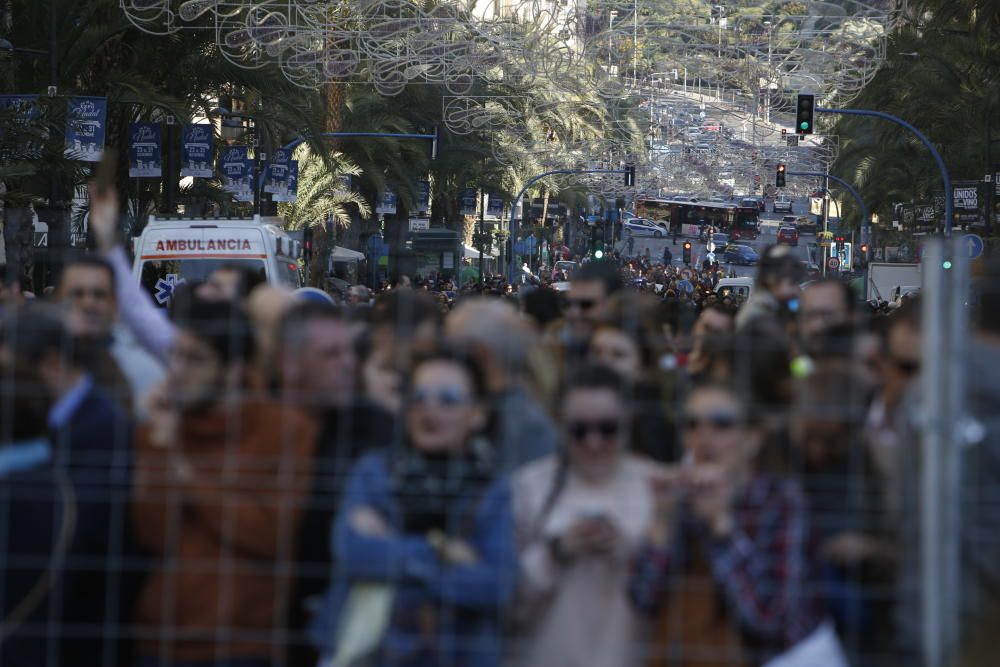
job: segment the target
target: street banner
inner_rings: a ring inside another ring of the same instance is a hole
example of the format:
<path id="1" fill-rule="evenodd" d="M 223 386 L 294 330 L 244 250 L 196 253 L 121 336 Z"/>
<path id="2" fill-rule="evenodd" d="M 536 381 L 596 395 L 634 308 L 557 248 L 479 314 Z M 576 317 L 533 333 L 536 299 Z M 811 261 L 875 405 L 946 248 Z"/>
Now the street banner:
<path id="1" fill-rule="evenodd" d="M 102 97 L 75 97 L 68 100 L 65 154 L 67 158 L 87 162 L 100 162 L 103 152 L 106 130 L 107 99 Z"/>
<path id="2" fill-rule="evenodd" d="M 226 147 L 220 154 L 219 169 L 221 173 L 224 190 L 235 195 L 238 201 L 246 201 L 239 197 L 248 191 L 252 195 L 251 182 L 253 171 L 253 162 L 247 158 L 248 148 L 245 144 Z"/>
<path id="3" fill-rule="evenodd" d="M 502 216 L 503 204 L 503 196 L 499 193 L 490 193 L 488 197 L 488 202 L 486 212 L 487 216 L 498 218 Z"/>
<path id="4" fill-rule="evenodd" d="M 475 215 L 477 211 L 477 193 L 475 188 L 467 188 L 462 191 L 460 202 L 460 215 Z"/>
<path id="5" fill-rule="evenodd" d="M 291 157 L 291 151 L 284 149 L 276 149 L 267 163 L 263 190 L 268 193 L 281 195 L 287 193 L 287 184 L 288 168 Z"/>
<path id="6" fill-rule="evenodd" d="M 393 190 L 387 188 L 384 193 L 382 198 L 376 209 L 376 215 L 382 215 L 386 214 L 393 215 L 397 213 L 397 200 L 396 195 Z"/>
<path id="7" fill-rule="evenodd" d="M 979 194 L 979 181 L 960 181 L 953 184 L 953 209 L 955 218 L 952 222 L 957 225 L 970 225 L 981 224 L 983 220 L 980 204 L 982 199 Z"/>
<path id="8" fill-rule="evenodd" d="M 417 211 L 422 214 L 427 213 L 430 209 L 430 184 L 428 180 L 421 180 L 418 185 Z"/>
<path id="9" fill-rule="evenodd" d="M 9 127 L 15 128 L 28 126 L 33 122 L 39 119 L 41 115 L 41 108 L 38 102 L 38 95 L 0 95 L 0 112 Z M 13 145 L 4 140 L 4 145 L 0 147 L 0 160 L 4 161 L 16 158 L 23 159 L 37 159 L 41 157 L 43 147 L 41 134 L 37 143 L 26 142 L 22 145 Z M 4 129 L 0 125 L 0 141 L 5 139 Z M 14 132 L 16 141 L 18 133 Z"/>
<path id="10" fill-rule="evenodd" d="M 129 123 L 128 131 L 129 178 L 153 178 L 162 177 L 161 126 L 157 123 Z"/>
<path id="11" fill-rule="evenodd" d="M 279 202 L 293 203 L 297 201 L 297 186 L 299 162 L 295 159 L 288 162 L 288 167 L 285 192 L 277 193 L 272 195 L 272 201 Z"/>
<path id="12" fill-rule="evenodd" d="M 185 124 L 182 129 L 181 140 L 182 157 L 180 173 L 181 177 L 210 178 L 214 175 L 212 166 L 214 161 L 214 145 L 213 128 L 211 124 Z"/>

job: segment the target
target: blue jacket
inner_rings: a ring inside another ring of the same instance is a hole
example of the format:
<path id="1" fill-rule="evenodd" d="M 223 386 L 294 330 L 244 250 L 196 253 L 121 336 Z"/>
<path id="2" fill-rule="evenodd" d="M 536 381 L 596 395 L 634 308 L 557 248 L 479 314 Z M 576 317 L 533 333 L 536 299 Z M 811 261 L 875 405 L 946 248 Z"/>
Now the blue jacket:
<path id="1" fill-rule="evenodd" d="M 469 566 L 445 566 L 423 536 L 398 534 L 385 538 L 368 537 L 355 532 L 347 521 L 355 509 L 366 506 L 378 511 L 397 532 L 402 524 L 400 506 L 391 489 L 390 452 L 383 450 L 365 455 L 352 470 L 333 529 L 332 547 L 337 573 L 311 629 L 314 645 L 325 654 L 332 654 L 342 607 L 353 583 L 361 581 L 393 583 L 395 593 L 394 609 L 378 664 L 385 667 L 492 667 L 500 665 L 499 619 L 501 610 L 513 597 L 518 574 L 509 486 L 505 481 L 496 482 L 482 496 L 459 502 L 452 510 L 452 520 L 469 517 L 467 534 L 462 536 L 474 548 L 480 560 Z M 419 634 L 419 610 L 429 607 L 436 611 L 437 627 L 435 639 L 426 643 Z"/>

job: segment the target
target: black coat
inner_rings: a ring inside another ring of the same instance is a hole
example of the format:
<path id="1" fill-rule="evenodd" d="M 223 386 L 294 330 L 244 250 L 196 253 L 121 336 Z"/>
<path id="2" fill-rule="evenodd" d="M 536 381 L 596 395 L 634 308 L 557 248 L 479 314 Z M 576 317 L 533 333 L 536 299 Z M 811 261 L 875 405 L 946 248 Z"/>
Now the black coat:
<path id="1" fill-rule="evenodd" d="M 0 665 L 8 666 L 126 664 L 129 660 L 126 623 L 139 586 L 128 516 L 131 476 L 131 430 L 129 420 L 113 400 L 100 389 L 92 388 L 63 425 L 48 435 L 53 454 L 51 460 L 35 468 L 10 475 L 0 483 L 0 503 L 7 561 L 2 568 L 4 619 L 19 608 L 24 619 L 0 646 Z M 37 594 L 34 604 L 25 604 L 26 597 Z"/>

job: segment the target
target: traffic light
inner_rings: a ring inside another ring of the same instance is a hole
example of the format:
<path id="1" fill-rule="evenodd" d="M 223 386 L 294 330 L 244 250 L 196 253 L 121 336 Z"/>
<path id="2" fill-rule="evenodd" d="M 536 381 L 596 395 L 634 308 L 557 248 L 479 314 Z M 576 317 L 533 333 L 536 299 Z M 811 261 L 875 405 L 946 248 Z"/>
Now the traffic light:
<path id="1" fill-rule="evenodd" d="M 863 257 L 867 258 L 869 248 L 868 244 L 861 244 L 859 248 L 859 250 L 861 253 Z"/>
<path id="2" fill-rule="evenodd" d="M 815 95 L 809 94 L 799 94 L 797 100 L 797 104 L 795 132 L 800 135 L 812 134 L 814 127 L 814 111 Z"/>
<path id="3" fill-rule="evenodd" d="M 603 224 L 596 224 L 591 230 L 591 252 L 594 259 L 599 260 L 603 259 L 605 254 L 605 249 L 604 228 Z"/>
<path id="4" fill-rule="evenodd" d="M 635 183 L 635 164 L 629 164 L 625 166 L 624 183 L 626 187 L 634 187 Z"/>
<path id="5" fill-rule="evenodd" d="M 683 245 L 683 250 L 682 257 L 684 264 L 690 265 L 692 257 L 692 245 L 690 241 L 685 241 Z"/>
<path id="6" fill-rule="evenodd" d="M 305 225 L 303 232 L 303 258 L 306 262 L 310 262 L 312 257 L 313 241 L 313 230 L 311 225 Z"/>
<path id="7" fill-rule="evenodd" d="M 786 186 L 786 165 L 782 163 L 778 163 L 776 170 L 776 176 L 775 183 L 776 187 L 782 188 Z"/>

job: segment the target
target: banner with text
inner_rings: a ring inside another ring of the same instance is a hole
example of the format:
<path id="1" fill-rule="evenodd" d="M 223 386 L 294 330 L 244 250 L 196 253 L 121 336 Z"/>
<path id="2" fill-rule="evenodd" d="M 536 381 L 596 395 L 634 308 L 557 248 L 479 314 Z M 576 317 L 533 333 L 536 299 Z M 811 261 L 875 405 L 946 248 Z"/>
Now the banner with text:
<path id="1" fill-rule="evenodd" d="M 182 157 L 180 177 L 211 178 L 214 174 L 213 170 L 214 146 L 213 128 L 211 124 L 187 124 L 183 126 L 181 138 Z"/>
<path id="2" fill-rule="evenodd" d="M 247 158 L 249 148 L 245 145 L 238 145 L 225 148 L 220 154 L 219 169 L 221 173 L 224 190 L 235 195 L 237 201 L 246 201 L 240 197 L 250 192 L 252 198 L 251 182 L 253 171 L 253 162 Z"/>
<path id="3" fill-rule="evenodd" d="M 266 167 L 265 181 L 263 190 L 268 193 L 275 194 L 284 194 L 287 190 L 287 180 L 289 164 L 291 157 L 291 151 L 284 149 L 276 149 Z"/>
<path id="4" fill-rule="evenodd" d="M 462 191 L 460 201 L 460 215 L 475 215 L 477 212 L 477 191 L 473 188 L 467 188 Z"/>
<path id="5" fill-rule="evenodd" d="M 487 217 L 499 218 L 502 216 L 503 204 L 503 196 L 499 193 L 489 193 L 486 214 Z"/>
<path id="6" fill-rule="evenodd" d="M 376 215 L 395 215 L 397 211 L 397 200 L 395 192 L 387 187 L 382 198 L 376 209 Z"/>
<path id="7" fill-rule="evenodd" d="M 421 180 L 418 184 L 417 210 L 421 215 L 430 211 L 430 184 L 428 180 Z"/>
<path id="8" fill-rule="evenodd" d="M 102 157 L 106 132 L 107 99 L 102 97 L 75 97 L 68 100 L 65 154 L 67 158 L 88 162 L 99 162 Z"/>
<path id="9" fill-rule="evenodd" d="M 38 95 L 0 95 L 0 113 L 10 128 L 21 128 L 25 131 L 14 132 L 11 137 L 7 137 L 2 126 L 0 126 L 0 160 L 25 159 L 37 159 L 41 157 L 44 141 L 47 135 L 43 128 L 39 127 L 36 133 L 29 131 L 29 126 L 41 117 L 41 108 L 38 101 Z M 34 140 L 30 139 L 34 133 Z"/>
<path id="10" fill-rule="evenodd" d="M 293 203 L 297 201 L 297 186 L 299 162 L 296 160 L 291 160 L 288 164 L 286 186 L 283 192 L 272 194 L 272 201 L 279 202 Z"/>
<path id="11" fill-rule="evenodd" d="M 161 128 L 158 123 L 129 123 L 128 132 L 129 178 L 137 178 L 161 177 L 162 173 Z"/>

